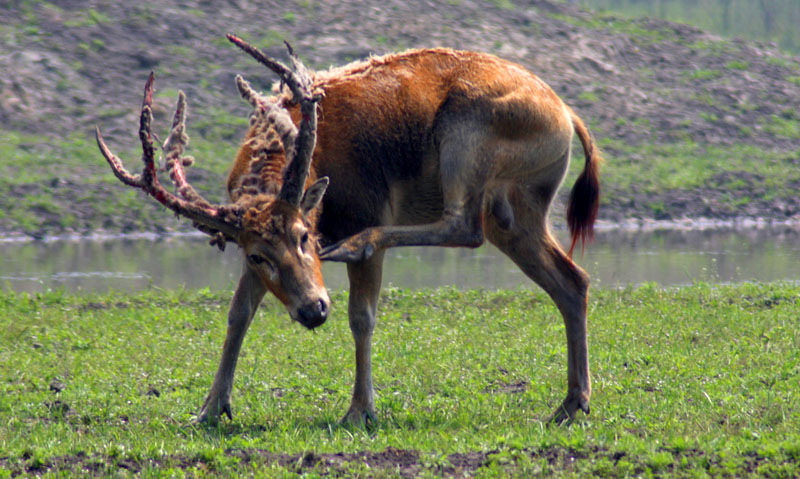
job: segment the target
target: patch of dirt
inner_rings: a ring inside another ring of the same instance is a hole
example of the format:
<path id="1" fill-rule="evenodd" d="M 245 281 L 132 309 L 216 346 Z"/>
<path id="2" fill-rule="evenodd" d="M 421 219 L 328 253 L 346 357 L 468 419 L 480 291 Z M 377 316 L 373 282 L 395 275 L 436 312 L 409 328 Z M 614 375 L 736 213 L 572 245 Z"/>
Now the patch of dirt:
<path id="1" fill-rule="evenodd" d="M 189 133 L 235 145 L 244 131 L 219 131 L 220 115 L 246 119 L 248 108 L 238 97 L 233 78 L 239 72 L 265 91 L 275 78 L 224 40 L 225 33 L 236 33 L 278 58 L 286 58 L 281 40 L 288 39 L 309 67 L 322 69 L 365 57 L 415 47 L 443 46 L 490 52 L 522 64 L 545 80 L 589 123 L 595 136 L 612 138 L 630 146 L 692 141 L 706 145 L 748 145 L 785 153 L 799 163 L 800 139 L 769 126 L 771 121 L 796 121 L 800 109 L 799 60 L 781 53 L 774 45 L 722 39 L 689 26 L 651 19 L 628 21 L 608 15 L 602 17 L 569 4 L 546 0 L 513 1 L 514 8 L 503 8 L 503 3 L 466 0 L 455 2 L 326 0 L 302 3 L 195 0 L 184 2 L 120 2 L 64 0 L 59 2 L 3 2 L 0 6 L 0 70 L 13 74 L 0 76 L 0 122 L 4 128 L 52 139 L 73 134 L 88 138 L 98 123 L 117 152 L 136 149 L 141 87 L 151 69 L 158 76 L 154 111 L 157 123 L 165 126 L 177 89 L 186 91 L 190 104 Z M 52 177 L 42 183 L 14 184 L 10 196 L 51 194 L 57 204 L 68 205 L 75 218 L 66 226 L 61 219 L 63 211 L 34 207 L 35 226 L 22 226 L 12 217 L 0 215 L 0 235 L 20 231 L 35 236 L 58 234 L 66 229 L 85 234 L 91 230 L 130 231 L 188 230 L 190 226 L 148 205 L 116 216 L 101 211 L 102 200 L 119 194 L 119 185 L 93 183 L 91 199 L 80 193 L 86 186 L 78 171 L 75 178 Z M 658 195 L 616 190 L 607 184 L 601 219 L 760 216 L 770 218 L 800 217 L 798 199 L 774 198 L 743 187 L 735 193 L 752 199 L 738 212 L 724 190 L 671 191 Z M 201 187 L 221 193 L 224 179 L 203 170 L 200 158 L 194 174 Z M 614 151 L 610 161 L 648 161 L 630 153 Z M 96 173 L 106 168 L 98 154 L 97 164 L 85 166 Z"/>
<path id="2" fill-rule="evenodd" d="M 454 453 L 441 458 L 429 459 L 427 455 L 418 451 L 390 447 L 382 451 L 321 454 L 310 452 L 299 454 L 282 454 L 260 449 L 230 449 L 225 451 L 225 456 L 238 459 L 241 466 L 265 466 L 277 464 L 296 474 L 312 472 L 323 476 L 348 477 L 355 468 L 366 467 L 365 477 L 381 477 L 388 472 L 404 478 L 428 477 L 432 476 L 451 478 L 472 477 L 483 467 L 495 464 L 510 472 L 516 471 L 518 460 L 513 457 L 526 457 L 533 462 L 546 461 L 554 471 L 577 471 L 582 462 L 603 459 L 615 464 L 624 458 L 632 463 L 634 475 L 639 475 L 651 470 L 651 465 L 641 462 L 646 459 L 632 456 L 623 451 L 612 451 L 595 447 L 585 451 L 577 451 L 554 447 L 545 449 L 528 448 L 516 451 L 499 451 Z M 206 460 L 179 455 L 167 456 L 156 459 L 141 459 L 110 457 L 80 452 L 74 455 L 56 457 L 44 460 L 25 455 L 17 460 L 0 457 L 0 466 L 11 471 L 11 477 L 60 473 L 79 474 L 83 477 L 97 477 L 124 472 L 138 474 L 144 469 L 201 469 L 214 476 L 214 459 Z M 673 454 L 674 463 L 664 465 L 659 472 L 670 476 L 681 458 L 704 458 L 708 467 L 721 465 L 721 458 L 696 449 L 677 451 L 662 448 L 658 451 Z M 743 458 L 741 471 L 754 472 L 761 465 L 771 462 L 770 458 L 753 453 Z"/>
<path id="3" fill-rule="evenodd" d="M 499 451 L 458 453 L 451 454 L 442 459 L 429 462 L 421 452 L 390 447 L 382 451 L 371 451 L 348 453 L 318 454 L 313 452 L 298 454 L 282 454 L 260 449 L 230 449 L 224 452 L 227 456 L 238 458 L 242 466 L 253 464 L 263 465 L 278 464 L 290 471 L 299 474 L 311 471 L 335 477 L 346 477 L 354 466 L 364 466 L 378 475 L 382 472 L 391 472 L 405 478 L 419 477 L 423 473 L 432 473 L 440 477 L 471 477 L 477 470 L 493 461 Z M 122 470 L 137 474 L 145 468 L 173 468 L 186 469 L 197 468 L 213 471 L 213 462 L 179 455 L 146 460 L 105 457 L 81 452 L 75 455 L 55 457 L 47 460 L 25 457 L 20 463 L 0 458 L 0 464 L 11 471 L 11 478 L 25 474 L 42 475 L 53 471 L 77 473 L 89 477 L 100 476 Z M 527 450 L 523 452 L 533 458 L 545 458 L 551 466 L 561 468 L 572 467 L 575 461 L 584 456 L 576 453 L 554 449 L 545 451 Z"/>
<path id="4" fill-rule="evenodd" d="M 503 382 L 498 382 L 485 389 L 485 392 L 493 394 L 514 394 L 523 393 L 527 390 L 529 386 L 529 382 L 525 380 L 515 382 L 511 383 Z"/>

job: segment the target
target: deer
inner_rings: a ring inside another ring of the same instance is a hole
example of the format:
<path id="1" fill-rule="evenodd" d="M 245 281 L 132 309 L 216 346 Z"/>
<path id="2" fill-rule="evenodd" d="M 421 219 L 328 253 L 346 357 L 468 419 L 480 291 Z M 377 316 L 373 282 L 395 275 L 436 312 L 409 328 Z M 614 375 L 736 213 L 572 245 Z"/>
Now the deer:
<path id="1" fill-rule="evenodd" d="M 488 239 L 554 300 L 565 325 L 567 345 L 567 395 L 548 420 L 553 424 L 574 420 L 579 410 L 588 415 L 591 390 L 588 360 L 587 319 L 589 276 L 571 259 L 576 245 L 591 240 L 599 206 L 601 155 L 583 121 L 543 80 L 519 65 L 489 54 L 440 48 L 416 49 L 374 57 L 324 71 L 308 71 L 289 45 L 290 68 L 235 35 L 226 38 L 280 78 L 269 96 L 255 91 L 240 75 L 235 78 L 240 94 L 252 107 L 250 124 L 227 179 L 228 204 L 214 205 L 202 198 L 186 180 L 185 170 L 194 160 L 183 153 L 189 142 L 185 130 L 186 97 L 180 92 L 171 130 L 163 144 L 164 168 L 157 167 L 152 121 L 153 72 L 146 82 L 139 131 L 144 166 L 141 174 L 132 175 L 107 147 L 98 127 L 95 132 L 98 146 L 115 175 L 126 185 L 137 187 L 211 237 L 211 244 L 223 249 L 228 242 L 236 243 L 243 255 L 242 273 L 231 301 L 220 363 L 196 421 L 214 424 L 225 414 L 232 421 L 232 387 L 240 347 L 259 305 L 268 291 L 286 306 L 290 318 L 311 330 L 325 323 L 331 303 L 321 274 L 321 261 L 345 262 L 349 282 L 348 319 L 355 346 L 355 376 L 350 405 L 340 422 L 365 427 L 377 421 L 371 352 L 386 249 L 404 246 L 478 247 Z M 572 243 L 566 253 L 552 233 L 549 214 L 556 193 L 566 175 L 575 134 L 582 145 L 586 162 L 570 193 L 566 215 Z M 158 181 L 159 170 L 168 172 L 177 192 L 171 193 Z"/>

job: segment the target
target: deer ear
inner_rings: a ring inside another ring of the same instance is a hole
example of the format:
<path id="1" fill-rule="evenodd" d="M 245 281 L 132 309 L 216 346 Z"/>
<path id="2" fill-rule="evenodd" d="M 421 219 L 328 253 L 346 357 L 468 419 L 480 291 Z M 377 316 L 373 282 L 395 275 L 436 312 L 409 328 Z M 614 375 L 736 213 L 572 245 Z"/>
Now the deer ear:
<path id="1" fill-rule="evenodd" d="M 322 177 L 312 184 L 306 191 L 301 201 L 301 210 L 304 216 L 309 214 L 320 202 L 329 184 L 329 177 Z"/>

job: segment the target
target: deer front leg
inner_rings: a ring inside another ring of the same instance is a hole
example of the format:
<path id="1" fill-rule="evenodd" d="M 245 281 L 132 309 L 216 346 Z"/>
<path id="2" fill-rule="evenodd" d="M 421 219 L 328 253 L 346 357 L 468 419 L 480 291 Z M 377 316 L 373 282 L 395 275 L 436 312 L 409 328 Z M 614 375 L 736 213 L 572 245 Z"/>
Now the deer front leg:
<path id="1" fill-rule="evenodd" d="M 264 286 L 253 271 L 245 265 L 228 313 L 228 323 L 226 337 L 223 347 L 221 360 L 211 388 L 197 417 L 198 422 L 216 423 L 223 412 L 232 420 L 231 403 L 231 394 L 235 370 L 241 346 L 246 333 L 258 307 L 266 291 Z"/>
<path id="2" fill-rule="evenodd" d="M 368 228 L 363 231 L 321 250 L 320 255 L 321 260 L 345 262 L 351 263 L 370 259 L 375 252 L 398 246 L 451 246 L 478 247 L 484 242 L 484 235 L 479 204 L 472 208 L 465 208 L 451 213 L 447 213 L 437 222 L 424 225 L 402 226 L 387 226 Z"/>
<path id="3" fill-rule="evenodd" d="M 371 340 L 376 322 L 376 310 L 380 291 L 384 251 L 380 250 L 367 260 L 356 263 L 348 264 L 348 274 L 350 281 L 350 292 L 348 309 L 349 321 L 355 344 L 356 368 L 355 380 L 350 408 L 340 422 L 361 427 L 376 419 L 376 412 L 371 367 Z"/>

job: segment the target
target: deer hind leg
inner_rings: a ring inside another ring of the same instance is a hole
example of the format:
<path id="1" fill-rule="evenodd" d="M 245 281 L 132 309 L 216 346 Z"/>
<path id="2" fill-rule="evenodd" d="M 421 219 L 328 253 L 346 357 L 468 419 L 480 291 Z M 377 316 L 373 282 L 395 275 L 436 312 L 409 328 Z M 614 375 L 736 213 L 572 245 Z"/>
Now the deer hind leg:
<path id="1" fill-rule="evenodd" d="M 514 213 L 514 221 L 509 230 L 503 227 L 508 224 L 489 213 L 486 227 L 489 240 L 508 256 L 553 299 L 563 317 L 567 340 L 567 365 L 568 387 L 567 395 L 562 404 L 553 414 L 551 421 L 559 423 L 574 417 L 579 408 L 588 414 L 591 390 L 589 370 L 586 320 L 589 280 L 587 274 L 568 257 L 550 233 L 547 224 L 547 214 L 552 188 L 524 191 L 512 190 L 509 195 L 510 203 Z"/>
<path id="2" fill-rule="evenodd" d="M 350 290 L 348 310 L 350 327 L 354 338 L 356 363 L 355 380 L 350 408 L 341 421 L 361 427 L 376 419 L 376 413 L 371 366 L 371 341 L 376 321 L 376 312 L 381 283 L 383 260 L 383 249 L 369 259 L 356 263 L 348 263 L 348 274 L 350 281 Z"/>
<path id="3" fill-rule="evenodd" d="M 265 287 L 255 274 L 245 265 L 229 309 L 227 331 L 219 366 L 212 385 L 197 418 L 198 422 L 216 423 L 223 412 L 232 420 L 231 403 L 231 395 L 233 380 L 239 354 L 243 340 L 259 305 L 266 291 Z"/>

